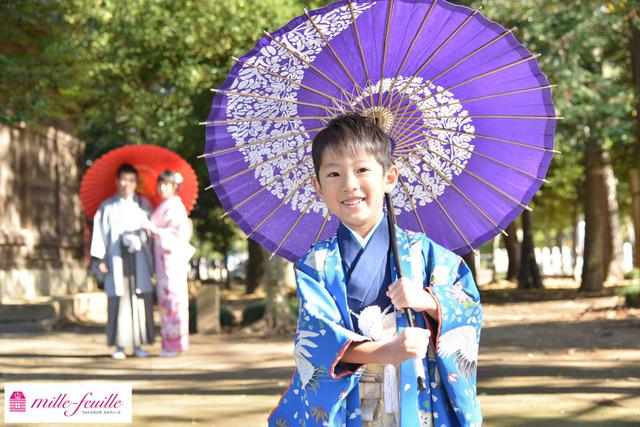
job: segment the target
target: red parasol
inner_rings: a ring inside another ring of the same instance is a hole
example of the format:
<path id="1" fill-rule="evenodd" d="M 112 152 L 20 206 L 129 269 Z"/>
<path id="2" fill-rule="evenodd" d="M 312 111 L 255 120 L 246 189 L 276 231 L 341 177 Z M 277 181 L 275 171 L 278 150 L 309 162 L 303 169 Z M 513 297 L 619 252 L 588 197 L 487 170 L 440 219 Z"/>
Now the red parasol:
<path id="1" fill-rule="evenodd" d="M 152 145 L 130 145 L 115 149 L 98 158 L 85 174 L 82 180 L 80 188 L 80 196 L 85 212 L 91 220 L 102 202 L 116 193 L 115 181 L 117 169 L 124 164 L 129 164 L 137 169 L 139 178 L 137 193 L 149 199 L 154 207 L 162 201 L 156 192 L 157 181 L 158 175 L 168 168 L 183 175 L 184 180 L 179 189 L 178 194 L 189 213 L 194 206 L 198 195 L 198 181 L 194 171 L 188 162 L 177 154 L 163 147 Z"/>

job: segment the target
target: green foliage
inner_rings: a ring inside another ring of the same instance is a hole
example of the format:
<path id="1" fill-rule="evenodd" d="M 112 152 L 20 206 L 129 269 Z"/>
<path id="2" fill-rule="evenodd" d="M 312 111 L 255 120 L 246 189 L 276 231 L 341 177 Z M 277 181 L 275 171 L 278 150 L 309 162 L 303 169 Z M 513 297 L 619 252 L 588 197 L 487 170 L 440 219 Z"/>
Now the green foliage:
<path id="1" fill-rule="evenodd" d="M 69 120 L 75 119 L 78 105 L 85 97 L 85 89 L 90 88 L 85 73 L 88 64 L 82 61 L 81 48 L 75 29 L 66 19 L 67 9 L 62 2 L 54 1 L 24 0 L 0 2 L 0 66 L 0 103 L 2 110 L 0 114 L 0 121 L 12 123 L 24 120 L 37 123 L 48 119 Z"/>
<path id="2" fill-rule="evenodd" d="M 625 300 L 625 305 L 629 307 L 640 307 L 640 269 L 636 268 L 625 275 L 625 279 L 631 280 L 631 284 L 625 287 L 618 291 L 618 295 L 623 297 Z"/>
<path id="3" fill-rule="evenodd" d="M 0 121 L 9 122 L 23 120 L 39 123 L 60 119 L 76 127 L 76 133 L 88 143 L 87 158 L 92 159 L 115 146 L 132 143 L 158 144 L 173 149 L 189 160 L 197 172 L 202 189 L 210 184 L 205 162 L 195 157 L 203 151 L 204 128 L 197 123 L 207 117 L 213 95 L 208 90 L 221 84 L 233 63 L 231 57 L 244 55 L 262 37 L 261 30 L 275 30 L 302 12 L 302 7 L 313 9 L 329 4 L 330 0 L 180 0 L 165 2 L 146 0 L 77 0 L 57 1 L 23 0 L 0 2 L 0 106 Z M 630 30 L 640 26 L 637 1 L 557 0 L 526 0 L 459 0 L 455 3 L 484 7 L 481 13 L 509 28 L 517 25 L 516 37 L 535 53 L 542 53 L 539 63 L 551 82 L 559 86 L 553 90 L 557 112 L 566 119 L 558 123 L 557 147 L 563 153 L 555 156 L 547 176 L 552 184 L 545 184 L 535 199 L 535 225 L 545 229 L 562 229 L 570 225 L 582 198 L 584 169 L 582 157 L 588 143 L 610 150 L 619 181 L 619 200 L 622 213 L 628 211 L 629 189 L 625 182 L 628 170 L 640 156 L 640 145 L 633 133 L 640 98 L 631 83 Z M 197 234 L 206 244 L 199 245 L 202 251 L 226 253 L 239 232 L 230 221 L 217 219 L 223 211 L 213 191 L 202 192 L 193 216 Z"/>
<path id="4" fill-rule="evenodd" d="M 220 325 L 223 327 L 233 326 L 237 323 L 235 317 L 231 311 L 225 306 L 221 306 L 220 309 Z"/>
<path id="5" fill-rule="evenodd" d="M 242 326 L 246 326 L 256 322 L 260 320 L 264 317 L 266 310 L 266 306 L 267 302 L 265 298 L 264 300 L 257 301 L 249 305 L 243 310 L 242 315 L 242 320 L 241 322 Z M 288 301 L 288 306 L 291 313 L 296 318 L 298 314 L 298 307 L 297 300 L 293 299 Z"/>
<path id="6" fill-rule="evenodd" d="M 289 308 L 292 315 L 297 318 L 299 310 L 298 309 L 298 302 L 296 298 L 289 300 L 288 303 Z"/>
<path id="7" fill-rule="evenodd" d="M 221 219 L 219 218 L 224 212 L 217 200 L 211 193 L 202 192 L 192 214 L 195 232 L 194 235 L 194 244 L 198 250 L 198 253 L 210 257 L 217 255 L 224 257 L 228 255 L 233 248 L 234 243 L 240 243 L 237 238 L 241 233 L 233 221 L 228 217 Z"/>
<path id="8" fill-rule="evenodd" d="M 628 280 L 640 281 L 640 268 L 634 268 L 633 270 L 625 274 L 624 277 L 627 281 Z"/>
<path id="9" fill-rule="evenodd" d="M 246 326 L 250 325 L 258 321 L 264 317 L 266 311 L 266 307 L 267 301 L 263 299 L 255 302 L 249 305 L 243 310 L 242 314 L 242 318 L 241 325 Z"/>
<path id="10" fill-rule="evenodd" d="M 633 284 L 625 287 L 620 290 L 618 294 L 623 297 L 624 297 L 625 301 L 625 305 L 629 307 L 640 307 L 640 281 L 637 281 Z"/>
<path id="11" fill-rule="evenodd" d="M 637 161 L 637 143 L 632 136 L 635 123 L 633 90 L 631 84 L 630 34 L 629 27 L 631 1 L 606 2 L 595 0 L 545 0 L 543 8 L 538 0 L 492 0 L 476 1 L 469 0 L 458 2 L 473 7 L 483 6 L 482 13 L 508 28 L 517 27 L 515 35 L 531 52 L 543 54 L 538 61 L 551 83 L 559 85 L 553 90 L 556 113 L 564 117 L 557 125 L 556 146 L 562 153 L 555 155 L 547 177 L 552 184 L 544 184 L 534 199 L 536 227 L 542 229 L 563 229 L 570 225 L 582 200 L 584 171 L 583 154 L 590 145 L 608 150 L 611 154 L 617 178 L 625 181 L 628 169 Z M 628 210 L 629 188 L 624 184 L 618 187 L 619 204 L 623 213 Z"/>
<path id="12" fill-rule="evenodd" d="M 214 95 L 208 90 L 222 83 L 233 63 L 232 56 L 242 56 L 262 37 L 261 30 L 275 30 L 302 12 L 302 7 L 311 3 L 292 0 L 212 0 L 182 0 L 167 2 L 150 1 L 86 0 L 50 1 L 25 0 L 0 3 L 0 65 L 2 69 L 0 76 L 0 121 L 11 122 L 24 120 L 36 123 L 64 120 L 76 128 L 76 134 L 87 142 L 87 158 L 91 160 L 117 146 L 134 143 L 157 144 L 173 149 L 191 162 L 198 175 L 201 189 L 210 185 L 205 162 L 196 158 L 204 149 L 204 128 L 197 123 L 206 119 Z M 192 215 L 197 235 L 209 244 L 200 244 L 201 254 L 227 253 L 238 231 L 231 221 L 217 218 L 223 212 L 213 191 L 203 191 Z"/>

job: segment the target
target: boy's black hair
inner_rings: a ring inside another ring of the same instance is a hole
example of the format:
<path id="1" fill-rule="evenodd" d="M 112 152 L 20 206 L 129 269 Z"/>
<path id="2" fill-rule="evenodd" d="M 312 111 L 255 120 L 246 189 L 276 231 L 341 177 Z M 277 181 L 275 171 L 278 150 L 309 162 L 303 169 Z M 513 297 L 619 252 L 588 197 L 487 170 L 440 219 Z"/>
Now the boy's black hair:
<path id="1" fill-rule="evenodd" d="M 324 129 L 319 132 L 315 137 L 312 144 L 312 157 L 316 176 L 318 180 L 322 159 L 322 154 L 328 149 L 335 150 L 336 153 L 354 156 L 358 153 L 363 151 L 374 156 L 385 172 L 386 172 L 393 163 L 391 153 L 391 142 L 384 131 L 373 119 L 354 113 L 349 113 L 337 117 L 331 120 Z"/>
<path id="2" fill-rule="evenodd" d="M 138 171 L 132 165 L 128 164 L 124 164 L 120 165 L 117 170 L 116 177 L 120 178 L 123 173 L 132 173 L 136 175 L 136 179 L 138 176 Z"/>

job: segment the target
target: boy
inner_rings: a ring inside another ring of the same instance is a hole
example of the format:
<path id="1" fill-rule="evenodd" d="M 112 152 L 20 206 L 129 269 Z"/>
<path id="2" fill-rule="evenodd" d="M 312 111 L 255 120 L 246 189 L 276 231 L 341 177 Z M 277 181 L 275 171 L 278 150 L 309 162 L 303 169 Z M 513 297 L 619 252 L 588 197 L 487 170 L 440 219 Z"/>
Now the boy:
<path id="1" fill-rule="evenodd" d="M 315 172 L 314 188 L 331 212 L 341 220 L 334 238 L 315 244 L 296 265 L 299 306 L 298 326 L 294 354 L 297 368 L 289 387 L 268 419 L 270 426 L 436 426 L 480 426 L 482 421 L 475 388 L 477 354 L 482 316 L 478 293 L 469 270 L 460 257 L 434 243 L 421 233 L 413 233 L 397 228 L 398 247 L 404 278 L 397 280 L 389 243 L 388 223 L 382 207 L 385 192 L 390 194 L 397 182 L 399 170 L 393 164 L 389 139 L 371 119 L 351 114 L 335 118 L 314 139 L 312 149 Z M 414 358 L 419 358 L 425 367 L 427 390 L 418 392 Z M 416 328 L 408 328 L 406 319 L 399 309 L 410 307 L 416 312 Z"/>
<path id="2" fill-rule="evenodd" d="M 126 359 L 125 347 L 133 347 L 133 355 L 145 358 L 148 354 L 140 345 L 153 343 L 154 337 L 152 309 L 153 299 L 151 279 L 153 272 L 150 241 L 146 233 L 141 228 L 142 224 L 147 222 L 151 211 L 151 205 L 147 200 L 135 194 L 138 181 L 138 172 L 132 165 L 124 164 L 118 168 L 116 175 L 117 194 L 103 202 L 94 217 L 90 254 L 100 274 L 104 276 L 104 288 L 108 298 L 107 339 L 107 346 L 115 346 L 115 350 L 110 356 L 115 359 Z"/>

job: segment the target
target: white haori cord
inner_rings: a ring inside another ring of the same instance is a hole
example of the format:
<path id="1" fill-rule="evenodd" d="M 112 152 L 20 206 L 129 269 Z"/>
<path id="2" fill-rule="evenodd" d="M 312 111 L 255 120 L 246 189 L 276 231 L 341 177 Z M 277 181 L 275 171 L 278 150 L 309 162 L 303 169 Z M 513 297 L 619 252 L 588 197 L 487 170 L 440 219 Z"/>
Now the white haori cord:
<path id="1" fill-rule="evenodd" d="M 393 317 L 394 321 L 387 325 L 383 325 L 383 320 L 393 306 L 388 306 L 383 312 L 377 304 L 364 308 L 359 315 L 350 310 L 350 311 L 358 320 L 358 325 L 362 334 L 375 341 L 378 341 L 393 338 L 396 330 L 395 313 Z M 383 370 L 383 382 L 384 404 L 385 413 L 390 414 L 395 414 L 399 413 L 399 388 L 397 378 L 397 371 L 395 365 L 391 364 L 385 364 Z"/>
<path id="2" fill-rule="evenodd" d="M 384 405 L 385 413 L 390 414 L 394 414 L 399 413 L 399 390 L 395 366 L 391 364 L 384 365 Z"/>

